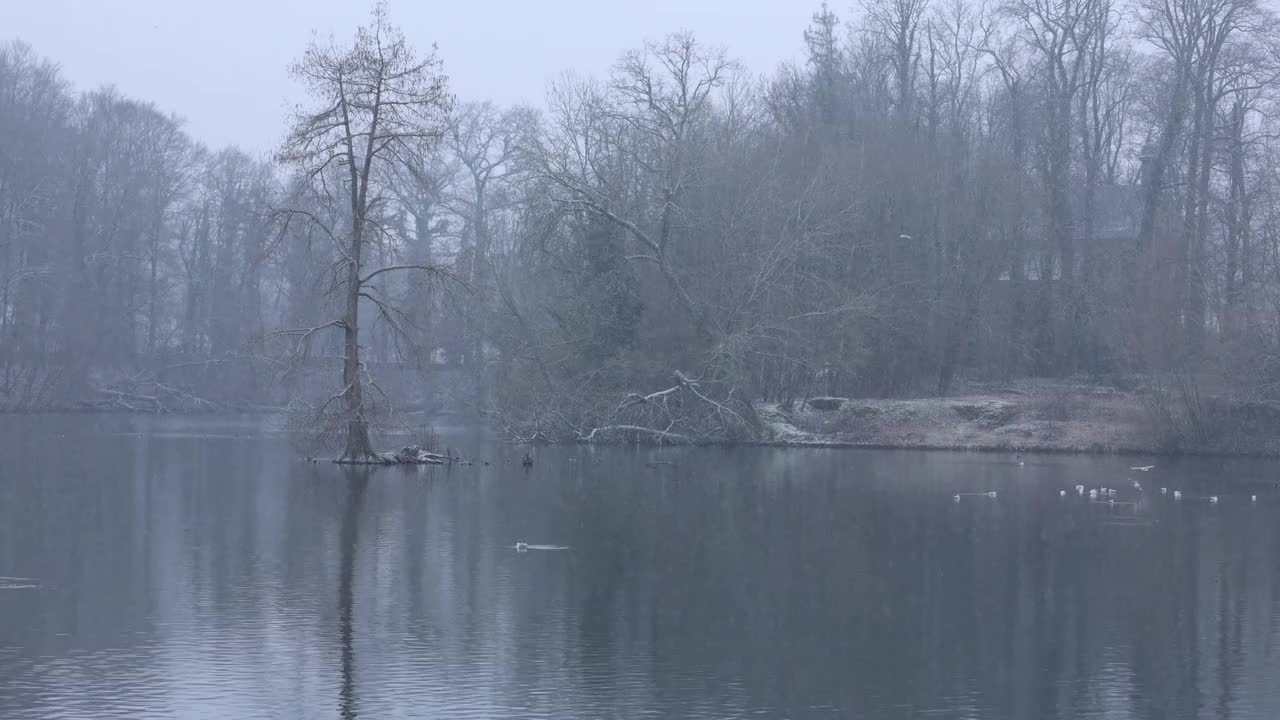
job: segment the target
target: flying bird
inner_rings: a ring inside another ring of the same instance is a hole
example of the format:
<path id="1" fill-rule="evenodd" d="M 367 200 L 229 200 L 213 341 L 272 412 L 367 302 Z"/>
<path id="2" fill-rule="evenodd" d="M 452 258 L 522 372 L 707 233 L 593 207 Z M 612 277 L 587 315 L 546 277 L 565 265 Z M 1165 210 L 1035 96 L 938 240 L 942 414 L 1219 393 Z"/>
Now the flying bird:
<path id="1" fill-rule="evenodd" d="M 1141 466 L 1131 467 L 1130 470 L 1144 472 L 1148 472 L 1154 469 L 1155 465 L 1149 465 L 1145 466 Z"/>

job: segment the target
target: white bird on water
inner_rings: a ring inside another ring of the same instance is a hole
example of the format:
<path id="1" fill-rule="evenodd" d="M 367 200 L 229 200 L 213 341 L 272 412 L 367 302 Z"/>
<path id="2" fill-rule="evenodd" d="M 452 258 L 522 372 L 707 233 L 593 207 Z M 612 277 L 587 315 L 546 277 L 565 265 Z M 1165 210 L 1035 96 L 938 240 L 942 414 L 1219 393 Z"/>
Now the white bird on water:
<path id="1" fill-rule="evenodd" d="M 1089 497 L 1092 499 L 1097 499 L 1099 494 L 1097 489 L 1090 489 L 1089 492 Z"/>
<path id="2" fill-rule="evenodd" d="M 1175 500 L 1181 499 L 1182 495 L 1181 491 L 1179 490 L 1175 490 L 1173 494 Z"/>
<path id="3" fill-rule="evenodd" d="M 1083 495 L 1086 488 L 1082 485 L 1077 485 L 1076 488 L 1078 495 Z"/>
<path id="4" fill-rule="evenodd" d="M 1060 490 L 1060 497 L 1065 497 L 1066 495 L 1066 491 L 1064 490 Z"/>
<path id="5" fill-rule="evenodd" d="M 1134 480 L 1132 484 L 1134 488 L 1135 489 L 1140 492 L 1142 491 L 1142 487 L 1141 485 L 1138 481 Z"/>
<path id="6" fill-rule="evenodd" d="M 1219 497 L 1215 495 L 1209 497 L 1209 500 L 1211 504 L 1215 504 L 1219 502 Z"/>
<path id="7" fill-rule="evenodd" d="M 1129 468 L 1130 470 L 1144 472 L 1148 472 L 1154 469 L 1155 465 L 1148 465 L 1144 466 L 1138 466 Z"/>
<path id="8" fill-rule="evenodd" d="M 1251 501 L 1252 503 L 1256 503 L 1257 501 L 1257 495 L 1252 495 L 1251 497 Z"/>
<path id="9" fill-rule="evenodd" d="M 517 542 L 515 545 L 515 549 L 519 552 L 523 552 L 528 550 L 528 544 L 524 542 Z"/>
<path id="10" fill-rule="evenodd" d="M 1161 494 L 1167 494 L 1167 487 L 1161 487 L 1160 490 Z"/>
<path id="11" fill-rule="evenodd" d="M 988 492 L 977 492 L 959 493 L 954 495 L 953 498 L 956 503 L 960 502 L 962 496 L 984 496 L 993 499 L 997 497 L 997 491 L 990 491 Z"/>

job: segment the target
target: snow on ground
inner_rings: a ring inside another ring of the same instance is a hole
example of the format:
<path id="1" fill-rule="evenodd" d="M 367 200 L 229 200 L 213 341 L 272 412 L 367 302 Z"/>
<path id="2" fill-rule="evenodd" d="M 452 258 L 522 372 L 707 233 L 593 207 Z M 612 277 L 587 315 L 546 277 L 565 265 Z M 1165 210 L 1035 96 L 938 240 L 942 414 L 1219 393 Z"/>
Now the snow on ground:
<path id="1" fill-rule="evenodd" d="M 798 401 L 787 409 L 776 403 L 761 403 L 756 406 L 772 443 L 803 445 L 853 445 L 959 449 L 1117 452 L 1154 450 L 1156 444 L 1143 403 L 1137 396 L 1110 389 L 1058 386 L 993 388 L 990 392 L 943 398 L 893 399 L 851 399 L 825 398 L 811 405 Z"/>

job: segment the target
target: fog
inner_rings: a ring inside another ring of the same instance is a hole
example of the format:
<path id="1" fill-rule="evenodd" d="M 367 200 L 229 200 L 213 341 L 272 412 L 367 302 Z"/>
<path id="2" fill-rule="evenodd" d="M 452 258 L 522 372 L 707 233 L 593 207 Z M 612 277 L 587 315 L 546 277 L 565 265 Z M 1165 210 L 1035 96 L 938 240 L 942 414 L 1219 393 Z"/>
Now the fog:
<path id="1" fill-rule="evenodd" d="M 774 0 L 632 3 L 574 2 L 8 2 L 0 8 L 0 670 L 0 717 L 458 717 L 1280 717 L 1274 635 L 1280 613 L 1280 19 L 1260 0 L 859 0 L 856 7 Z"/>
<path id="2" fill-rule="evenodd" d="M 405 411 L 452 412 L 497 425 L 515 439 L 677 442 L 775 439 L 809 407 L 841 408 L 845 398 L 923 398 L 1006 393 L 1031 381 L 1053 388 L 1036 421 L 1136 422 L 1149 449 L 1232 449 L 1241 423 L 1265 428 L 1280 379 L 1280 125 L 1280 61 L 1274 12 L 1250 0 L 1196 0 L 1186 3 L 1030 0 L 1002 4 L 876 0 L 855 12 L 733 3 L 596 12 L 592 4 L 380 6 L 224 3 L 202 12 L 139 2 L 124 12 L 68 6 L 6 7 L 0 21 L 19 37 L 0 50 L 0 405 L 10 409 L 82 408 L 158 412 L 288 408 L 296 424 L 352 461 L 374 459 L 377 432 L 402 424 Z M 796 431 L 838 433 L 865 422 L 848 414 Z M 957 413 L 990 429 L 1010 419 L 981 409 Z M 1123 412 L 1088 400 L 1123 393 Z M 1008 426 L 1034 446 L 1036 428 Z"/>
<path id="3" fill-rule="evenodd" d="M 367 16 L 370 3 L 333 0 L 260 2 L 176 3 L 154 0 L 107 3 L 55 0 L 45 3 L 0 3 L 0 39 L 20 38 L 60 65 L 66 78 L 81 90 L 110 84 L 184 118 L 192 136 L 212 146 L 235 145 L 254 154 L 271 152 L 284 135 L 285 111 L 302 98 L 285 71 L 314 35 L 347 37 Z M 623 48 L 684 28 L 706 42 L 739 48 L 735 55 L 754 73 L 771 72 L 779 63 L 803 58 L 803 46 L 796 32 L 779 32 L 780 28 L 802 28 L 813 9 L 803 3 L 658 0 L 650 3 L 611 3 L 606 7 L 588 0 L 552 0 L 536 3 L 507 0 L 479 3 L 398 0 L 388 7 L 414 46 L 424 49 L 439 44 L 453 90 L 460 98 L 493 100 L 497 104 L 541 103 L 549 82 L 565 71 L 604 74 Z"/>

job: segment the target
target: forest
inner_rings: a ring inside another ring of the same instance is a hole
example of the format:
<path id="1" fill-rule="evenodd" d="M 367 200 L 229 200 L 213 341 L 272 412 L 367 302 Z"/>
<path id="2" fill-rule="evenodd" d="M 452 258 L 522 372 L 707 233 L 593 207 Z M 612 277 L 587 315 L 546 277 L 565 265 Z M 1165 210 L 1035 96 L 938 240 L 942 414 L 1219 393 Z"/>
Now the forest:
<path id="1" fill-rule="evenodd" d="M 520 440 L 728 440 L 760 437 L 759 402 L 789 405 L 814 397 L 907 398 L 952 396 L 973 385 L 1043 377 L 1130 389 L 1190 432 L 1207 432 L 1213 402 L 1280 402 L 1280 33 L 1274 13 L 1255 0 L 869 0 L 846 10 L 816 7 L 809 27 L 790 29 L 807 58 L 760 78 L 744 71 L 730 52 L 678 31 L 623 51 L 606 77 L 561 76 L 538 107 L 503 107 L 450 92 L 447 56 L 410 46 L 381 5 L 352 38 L 301 48 L 293 73 L 311 99 L 280 124 L 288 139 L 270 158 L 201 144 L 174 114 L 111 89 L 73 89 L 55 62 L 18 40 L 0 47 L 0 408 L 177 411 L 288 408 L 357 459 L 372 453 L 370 436 L 409 410 L 481 417 Z"/>

